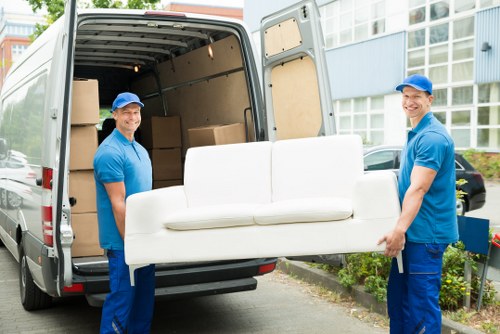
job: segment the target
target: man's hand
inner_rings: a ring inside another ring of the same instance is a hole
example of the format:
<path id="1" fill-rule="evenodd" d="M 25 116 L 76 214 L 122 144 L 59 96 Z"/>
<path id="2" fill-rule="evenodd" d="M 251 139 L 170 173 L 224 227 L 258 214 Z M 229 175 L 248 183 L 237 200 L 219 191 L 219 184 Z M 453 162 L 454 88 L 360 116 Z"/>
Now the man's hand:
<path id="1" fill-rule="evenodd" d="M 377 244 L 379 245 L 384 242 L 386 242 L 386 248 L 384 254 L 389 257 L 396 257 L 399 253 L 404 247 L 405 241 L 405 231 L 396 227 L 393 231 L 385 235 L 379 240 Z"/>

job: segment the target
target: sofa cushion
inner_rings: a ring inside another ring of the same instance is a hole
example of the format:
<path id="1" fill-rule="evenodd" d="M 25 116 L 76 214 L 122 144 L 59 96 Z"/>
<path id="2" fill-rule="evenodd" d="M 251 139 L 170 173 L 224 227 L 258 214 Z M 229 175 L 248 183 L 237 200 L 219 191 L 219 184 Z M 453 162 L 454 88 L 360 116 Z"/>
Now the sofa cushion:
<path id="1" fill-rule="evenodd" d="M 211 205 L 246 203 L 269 203 L 271 199 L 271 142 L 253 142 L 251 143 L 207 146 L 190 148 L 187 152 L 185 164 L 184 183 L 188 207 L 195 207 Z"/>
<path id="2" fill-rule="evenodd" d="M 263 225 L 267 225 L 293 223 L 305 223 L 344 220 L 352 216 L 352 203 L 350 199 L 327 197 L 325 198 L 305 198 L 301 199 L 285 200 L 262 205 L 256 210 L 254 217 L 256 224 Z"/>
<path id="3" fill-rule="evenodd" d="M 260 205 L 258 204 L 230 204 L 226 205 L 211 205 L 185 209 L 167 216 L 163 224 L 166 228 L 176 230 L 190 230 L 214 228 L 220 228 L 240 226 L 254 225 L 254 221 L 253 214 Z"/>
<path id="4" fill-rule="evenodd" d="M 363 175 L 363 150 L 361 137 L 357 135 L 333 135 L 329 136 L 278 141 L 273 144 L 272 155 L 272 176 L 273 202 L 308 197 L 335 197 L 352 198 L 355 181 Z"/>

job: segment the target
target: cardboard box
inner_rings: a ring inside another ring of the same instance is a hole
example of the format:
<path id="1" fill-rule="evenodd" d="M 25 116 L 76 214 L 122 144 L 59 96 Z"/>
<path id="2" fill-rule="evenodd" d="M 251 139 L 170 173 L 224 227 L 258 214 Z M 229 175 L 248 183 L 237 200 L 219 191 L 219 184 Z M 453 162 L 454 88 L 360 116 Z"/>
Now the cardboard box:
<path id="1" fill-rule="evenodd" d="M 140 128 L 141 144 L 148 149 L 171 148 L 178 148 L 182 147 L 181 138 L 180 116 L 170 116 L 168 117 L 154 117 L 142 119 Z"/>
<path id="2" fill-rule="evenodd" d="M 237 143 L 242 143 L 246 142 L 244 123 L 233 123 L 235 124 L 221 125 L 213 125 L 188 129 L 189 145 L 191 147 L 213 145 L 219 145 Z"/>
<path id="3" fill-rule="evenodd" d="M 87 170 L 83 171 L 70 171 L 69 176 L 69 196 L 76 198 L 76 204 L 70 208 L 73 214 L 78 213 L 83 213 L 96 212 L 96 190 L 94 178 L 94 174 L 93 170 Z"/>
<path id="4" fill-rule="evenodd" d="M 71 126 L 70 143 L 70 155 L 69 166 L 70 170 L 86 170 L 93 169 L 93 159 L 98 146 L 97 129 L 94 125 L 89 125 L 85 126 Z"/>
<path id="5" fill-rule="evenodd" d="M 100 248 L 99 239 L 97 213 L 84 213 L 80 214 L 71 214 L 71 223 L 74 235 L 74 238 L 72 246 L 72 257 L 95 256 L 99 256 L 104 254 L 104 250 Z"/>
<path id="6" fill-rule="evenodd" d="M 98 81 L 91 79 L 75 79 L 73 82 L 72 109 L 71 114 L 71 125 L 86 125 L 99 123 L 99 104 Z"/>
<path id="7" fill-rule="evenodd" d="M 154 180 L 153 183 L 153 189 L 163 188 L 173 186 L 181 185 L 183 184 L 183 180 L 181 179 L 177 179 L 179 180 Z"/>
<path id="8" fill-rule="evenodd" d="M 171 180 L 182 179 L 182 171 L 181 152 L 181 148 L 175 148 L 171 149 L 154 149 L 149 151 L 150 157 L 152 162 L 153 174 L 153 180 Z"/>

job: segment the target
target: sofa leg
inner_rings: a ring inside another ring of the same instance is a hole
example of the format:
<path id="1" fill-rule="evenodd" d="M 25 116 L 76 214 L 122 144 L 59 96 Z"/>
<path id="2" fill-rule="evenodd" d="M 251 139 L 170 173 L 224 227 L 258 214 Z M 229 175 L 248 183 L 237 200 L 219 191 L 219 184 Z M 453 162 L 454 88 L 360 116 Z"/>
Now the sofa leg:
<path id="1" fill-rule="evenodd" d="M 398 268 L 399 273 L 403 273 L 403 263 L 402 254 L 400 251 L 396 257 Z"/>
<path id="2" fill-rule="evenodd" d="M 136 269 L 138 269 L 142 267 L 144 267 L 147 265 L 129 265 L 129 270 L 130 280 L 131 286 L 135 286 L 135 276 L 134 274 Z"/>

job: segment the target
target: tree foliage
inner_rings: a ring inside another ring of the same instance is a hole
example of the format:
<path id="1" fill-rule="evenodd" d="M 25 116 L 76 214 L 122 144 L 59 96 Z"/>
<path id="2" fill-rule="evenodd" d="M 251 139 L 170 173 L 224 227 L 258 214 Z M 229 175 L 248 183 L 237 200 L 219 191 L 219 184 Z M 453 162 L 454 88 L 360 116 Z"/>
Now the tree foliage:
<path id="1" fill-rule="evenodd" d="M 36 29 L 33 37 L 36 38 L 61 16 L 63 16 L 65 0 L 27 0 L 34 12 L 37 12 L 43 9 L 47 10 L 46 20 L 46 24 L 36 24 Z M 158 4 L 159 4 L 160 0 L 122 0 L 124 1 L 116 0 L 101 0 L 81 1 L 77 1 L 78 8 L 113 8 L 120 9 L 118 8 L 139 9 L 155 9 Z M 71 2 L 76 0 L 67 0 Z"/>

